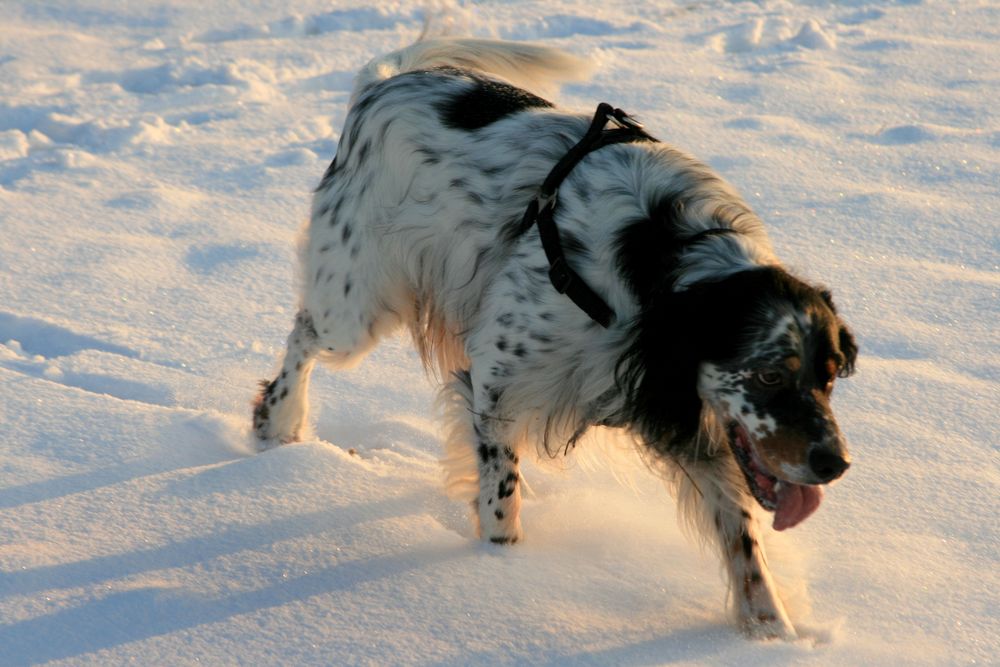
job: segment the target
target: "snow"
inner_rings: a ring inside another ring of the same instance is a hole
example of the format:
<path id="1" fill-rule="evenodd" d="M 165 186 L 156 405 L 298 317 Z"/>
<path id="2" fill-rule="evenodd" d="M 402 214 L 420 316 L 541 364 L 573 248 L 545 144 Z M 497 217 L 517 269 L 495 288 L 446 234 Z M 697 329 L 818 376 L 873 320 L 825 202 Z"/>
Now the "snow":
<path id="1" fill-rule="evenodd" d="M 362 9 L 342 0 L 116 2 L 112 0 L 4 2 L 0 17 L 0 664 L 545 664 L 710 665 L 995 664 L 1000 651 L 1000 536 L 996 515 L 1000 474 L 996 420 L 1000 380 L 1000 246 L 997 221 L 1000 6 L 976 0 L 734 1 L 583 2 L 570 0 L 416 4 L 406 0 Z M 255 382 L 271 373 L 294 315 L 294 246 L 313 188 L 335 152 L 353 73 L 371 57 L 413 41 L 429 14 L 438 26 L 480 36 L 547 41 L 594 61 L 594 78 L 564 88 L 559 103 L 585 112 L 606 100 L 641 117 L 653 133 L 709 161 L 741 190 L 768 223 L 778 252 L 794 270 L 831 286 L 862 347 L 858 376 L 839 384 L 835 403 L 855 464 L 808 523 L 772 540 L 771 556 L 803 638 L 793 643 L 750 643 L 728 625 L 723 608 L 725 590 L 715 559 L 684 538 L 663 485 L 611 440 L 604 454 L 526 471 L 525 542 L 509 549 L 475 541 L 465 508 L 443 496 L 433 390 L 407 340 L 389 339 L 357 370 L 313 376 L 313 439 L 255 455 L 248 425 Z"/>

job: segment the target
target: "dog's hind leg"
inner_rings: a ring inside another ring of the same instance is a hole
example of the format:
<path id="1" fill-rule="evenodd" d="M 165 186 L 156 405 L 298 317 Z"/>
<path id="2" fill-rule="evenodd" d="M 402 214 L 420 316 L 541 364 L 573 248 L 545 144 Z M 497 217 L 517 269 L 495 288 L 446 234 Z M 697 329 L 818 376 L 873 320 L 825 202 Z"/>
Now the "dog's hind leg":
<path id="1" fill-rule="evenodd" d="M 326 364 L 339 368 L 348 367 L 360 361 L 382 336 L 398 327 L 400 319 L 396 312 L 384 305 L 388 300 L 378 296 L 378 291 L 370 286 L 376 282 L 356 265 L 344 260 L 338 264 L 346 268 L 340 283 L 307 289 L 302 310 L 297 315 L 294 329 L 288 338 L 287 348 L 278 378 L 264 384 L 254 410 L 254 429 L 258 439 L 280 443 L 296 441 L 302 437 L 308 410 L 307 394 L 310 374 L 318 357 Z M 353 268 L 354 274 L 345 273 Z"/>
<path id="2" fill-rule="evenodd" d="M 685 475 L 680 476 L 679 497 L 683 510 L 707 537 L 711 536 L 719 551 L 727 573 L 734 614 L 741 629 L 754 639 L 794 639 L 796 634 L 778 594 L 775 583 L 767 567 L 759 526 L 752 513 L 754 500 L 745 493 L 739 471 L 731 460 L 723 455 L 714 458 L 684 464 Z"/>
<path id="3" fill-rule="evenodd" d="M 254 409 L 253 422 L 255 435 L 261 440 L 282 444 L 300 439 L 306 420 L 308 405 L 307 397 L 309 378 L 314 365 L 319 347 L 313 319 L 307 310 L 298 312 L 293 330 L 288 338 L 286 351 L 279 374 L 272 382 L 264 381 Z"/>

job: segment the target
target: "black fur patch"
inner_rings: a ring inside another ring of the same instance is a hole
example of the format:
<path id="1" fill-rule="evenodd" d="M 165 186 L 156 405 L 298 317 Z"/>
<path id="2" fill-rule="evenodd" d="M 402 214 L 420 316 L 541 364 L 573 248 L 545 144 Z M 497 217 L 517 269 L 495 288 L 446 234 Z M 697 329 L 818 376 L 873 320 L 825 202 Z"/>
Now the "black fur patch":
<path id="1" fill-rule="evenodd" d="M 509 473 L 504 480 L 499 481 L 498 486 L 498 497 L 502 499 L 513 496 L 518 479 L 518 475 L 515 473 Z"/>
<path id="2" fill-rule="evenodd" d="M 699 367 L 704 361 L 721 362 L 742 359 L 756 338 L 755 328 L 768 323 L 760 321 L 760 313 L 775 313 L 789 307 L 801 313 L 823 303 L 818 290 L 795 278 L 779 267 L 767 267 L 733 274 L 720 281 L 699 283 L 682 292 L 672 292 L 666 285 L 656 288 L 656 279 L 649 275 L 631 274 L 643 304 L 632 345 L 620 359 L 617 368 L 618 383 L 627 398 L 625 421 L 633 426 L 648 444 L 664 454 L 685 452 L 687 443 L 697 432 L 702 402 L 696 391 Z M 635 245 L 632 252 L 645 252 Z"/>
<path id="3" fill-rule="evenodd" d="M 319 184 L 316 189 L 316 191 L 320 191 L 326 189 L 332 182 L 337 170 L 337 164 L 336 157 L 334 157 L 324 174 Z"/>
<path id="4" fill-rule="evenodd" d="M 679 198 L 665 197 L 654 205 L 648 218 L 635 221 L 623 228 L 617 240 L 618 246 L 617 261 L 619 270 L 631 290 L 641 302 L 645 303 L 653 292 L 667 288 L 666 284 L 676 267 L 678 231 L 685 207 Z"/>
<path id="5" fill-rule="evenodd" d="M 754 540 L 745 532 L 741 534 L 741 545 L 744 556 L 748 561 L 752 556 L 755 544 Z"/>
<path id="6" fill-rule="evenodd" d="M 481 129 L 515 113 L 533 108 L 549 108 L 553 106 L 550 102 L 514 86 L 462 72 L 473 79 L 473 85 L 463 90 L 438 107 L 442 122 L 449 128 L 470 131 Z"/>

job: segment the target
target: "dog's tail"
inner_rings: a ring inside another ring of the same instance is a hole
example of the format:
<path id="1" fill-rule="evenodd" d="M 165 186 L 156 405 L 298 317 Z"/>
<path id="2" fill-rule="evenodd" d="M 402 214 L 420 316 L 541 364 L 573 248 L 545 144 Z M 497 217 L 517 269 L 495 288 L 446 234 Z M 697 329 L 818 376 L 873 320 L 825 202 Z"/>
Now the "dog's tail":
<path id="1" fill-rule="evenodd" d="M 352 100 L 365 88 L 372 84 L 409 71 L 439 67 L 450 67 L 475 70 L 502 78 L 517 86 L 538 92 L 553 89 L 556 82 L 584 79 L 590 72 L 585 61 L 567 53 L 553 48 L 523 43 L 482 39 L 440 37 L 419 41 L 406 48 L 375 58 L 361 70 L 356 78 Z"/>

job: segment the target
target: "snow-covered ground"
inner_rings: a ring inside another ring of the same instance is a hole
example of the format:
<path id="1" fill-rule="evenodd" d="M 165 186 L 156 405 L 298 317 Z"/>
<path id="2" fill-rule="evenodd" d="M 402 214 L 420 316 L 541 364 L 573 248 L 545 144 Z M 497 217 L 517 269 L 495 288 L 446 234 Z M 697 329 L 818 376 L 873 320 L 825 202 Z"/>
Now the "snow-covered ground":
<path id="1" fill-rule="evenodd" d="M 548 472 L 532 468 L 523 515 L 527 539 L 512 549 L 480 544 L 472 538 L 465 509 L 441 492 L 433 390 L 405 339 L 389 340 L 355 371 L 316 371 L 313 393 L 315 439 L 254 456 L 247 422 L 257 380 L 271 373 L 294 314 L 294 244 L 315 184 L 335 152 L 353 72 L 369 58 L 415 39 L 427 10 L 408 0 L 362 8 L 346 0 L 6 0 L 0 11 L 0 663 L 147 664 L 745 664 L 995 664 L 1000 654 L 1000 462 L 996 422 L 1000 401 L 1000 242 L 997 195 L 1000 178 L 1000 5 L 990 0 L 723 1 L 517 0 L 430 6 L 455 32 L 553 43 L 596 62 L 593 80 L 565 88 L 557 100 L 585 112 L 603 99 L 641 116 L 653 133 L 704 158 L 734 182 L 767 220 L 778 252 L 798 272 L 831 285 L 863 348 L 857 377 L 839 384 L 835 404 L 856 463 L 813 518 L 771 547 L 804 639 L 794 643 L 749 643 L 728 625 L 723 609 L 725 590 L 715 559 L 683 539 L 664 488 L 625 451 Z"/>

